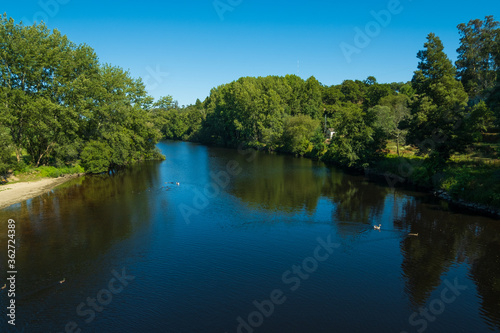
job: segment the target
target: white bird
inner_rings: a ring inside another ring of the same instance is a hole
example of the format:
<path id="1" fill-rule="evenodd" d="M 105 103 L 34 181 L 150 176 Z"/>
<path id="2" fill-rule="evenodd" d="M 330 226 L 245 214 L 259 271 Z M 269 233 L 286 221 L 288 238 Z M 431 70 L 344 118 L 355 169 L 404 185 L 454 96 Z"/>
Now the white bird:
<path id="1" fill-rule="evenodd" d="M 380 230 L 381 228 L 381 224 L 377 225 L 379 226 L 375 225 L 373 226 L 375 230 Z"/>
<path id="2" fill-rule="evenodd" d="M 176 185 L 179 186 L 181 184 L 178 182 L 176 182 Z"/>
<path id="3" fill-rule="evenodd" d="M 61 284 L 65 282 L 65 278 L 62 278 L 64 279 L 58 282 Z"/>

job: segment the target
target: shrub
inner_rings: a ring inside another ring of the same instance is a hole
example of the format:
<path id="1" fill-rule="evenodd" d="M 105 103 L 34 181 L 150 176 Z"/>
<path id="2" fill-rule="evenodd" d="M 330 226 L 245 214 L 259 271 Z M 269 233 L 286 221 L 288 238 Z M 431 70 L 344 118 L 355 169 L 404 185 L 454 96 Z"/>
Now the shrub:
<path id="1" fill-rule="evenodd" d="M 90 141 L 83 150 L 81 154 L 81 162 L 83 166 L 88 173 L 92 173 L 96 174 L 100 173 L 107 172 L 111 166 L 112 162 L 112 152 L 110 147 L 106 143 L 98 141 Z"/>
<path id="2" fill-rule="evenodd" d="M 77 174 L 85 172 L 84 168 L 78 164 L 75 165 L 70 167 L 64 167 L 58 168 L 51 166 L 42 166 L 36 169 L 39 173 L 41 177 L 45 177 L 56 178 L 65 175 Z"/>

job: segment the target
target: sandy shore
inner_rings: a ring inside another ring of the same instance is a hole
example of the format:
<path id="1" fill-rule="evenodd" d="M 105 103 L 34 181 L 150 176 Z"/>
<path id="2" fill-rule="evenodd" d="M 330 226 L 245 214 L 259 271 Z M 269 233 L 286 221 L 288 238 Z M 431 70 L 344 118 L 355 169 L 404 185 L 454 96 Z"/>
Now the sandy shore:
<path id="1" fill-rule="evenodd" d="M 72 176 L 68 176 L 56 178 L 46 178 L 32 182 L 23 182 L 11 184 L 0 185 L 0 210 L 11 205 L 17 203 L 27 200 L 45 193 L 57 186 L 78 176 L 77 174 Z"/>

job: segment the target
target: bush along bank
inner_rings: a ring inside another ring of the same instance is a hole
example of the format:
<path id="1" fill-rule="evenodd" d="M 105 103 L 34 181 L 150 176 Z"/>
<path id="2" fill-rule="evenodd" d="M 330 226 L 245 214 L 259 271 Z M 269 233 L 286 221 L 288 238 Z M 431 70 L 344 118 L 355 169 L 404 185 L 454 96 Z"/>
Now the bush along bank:
<path id="1" fill-rule="evenodd" d="M 423 49 L 417 52 L 418 65 L 410 82 L 378 83 L 375 77 L 369 76 L 363 81 L 346 79 L 339 85 L 326 86 L 312 76 L 306 80 L 296 75 L 257 77 L 244 77 L 230 83 L 213 88 L 204 102 L 197 100 L 194 105 L 180 108 L 170 95 L 160 99 L 151 108 L 152 121 L 160 131 L 163 138 L 190 141 L 235 148 L 241 146 L 315 158 L 344 168 L 394 174 L 389 184 L 401 182 L 434 189 L 436 193 L 446 193 L 452 198 L 498 208 L 497 166 L 462 160 L 470 157 L 497 162 L 500 151 L 495 139 L 500 128 L 500 59 L 497 48 L 500 25 L 492 16 L 487 16 L 484 21 L 475 20 L 459 25 L 460 46 L 455 64 L 448 57 L 441 39 L 433 33 L 428 34 Z M 399 158 L 387 155 L 388 150 L 398 156 L 403 153 L 407 157 Z M 411 146 L 410 152 L 400 152 L 403 145 Z M 479 45 L 474 40 L 485 41 Z M 421 157 L 408 157 L 416 154 Z"/>
<path id="2" fill-rule="evenodd" d="M 430 191 L 435 195 L 456 205 L 493 216 L 500 217 L 500 168 L 494 163 L 487 163 L 478 161 L 464 162 L 454 162 L 450 161 L 443 165 L 438 164 L 429 158 L 413 157 L 401 157 L 389 155 L 376 162 L 373 167 L 365 169 L 366 175 L 371 178 L 375 177 L 384 179 L 390 187 L 410 185 L 416 186 L 422 190 Z"/>

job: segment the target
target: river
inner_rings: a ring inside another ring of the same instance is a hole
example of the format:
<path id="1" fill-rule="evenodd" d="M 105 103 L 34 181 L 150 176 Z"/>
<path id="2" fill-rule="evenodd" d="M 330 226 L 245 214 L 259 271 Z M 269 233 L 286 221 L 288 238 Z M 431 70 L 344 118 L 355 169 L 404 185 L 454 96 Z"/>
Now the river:
<path id="1" fill-rule="evenodd" d="M 427 194 L 370 182 L 361 176 L 351 175 L 311 160 L 271 154 L 209 147 L 185 142 L 161 142 L 158 146 L 167 158 L 162 162 L 147 162 L 109 176 L 86 176 L 68 182 L 46 194 L 0 210 L 0 257 L 2 286 L 7 277 L 8 219 L 16 221 L 15 297 L 8 297 L 8 288 L 0 291 L 2 308 L 6 309 L 11 299 L 15 299 L 15 328 L 3 311 L 0 323 L 3 332 L 130 332 L 425 332 L 500 332 L 500 220 L 452 209 L 447 203 Z M 382 224 L 379 231 L 372 226 Z"/>

